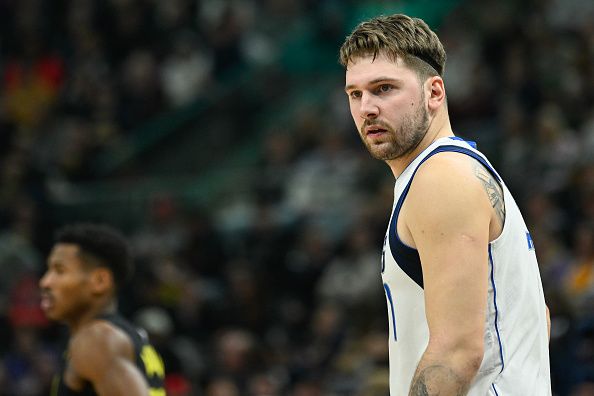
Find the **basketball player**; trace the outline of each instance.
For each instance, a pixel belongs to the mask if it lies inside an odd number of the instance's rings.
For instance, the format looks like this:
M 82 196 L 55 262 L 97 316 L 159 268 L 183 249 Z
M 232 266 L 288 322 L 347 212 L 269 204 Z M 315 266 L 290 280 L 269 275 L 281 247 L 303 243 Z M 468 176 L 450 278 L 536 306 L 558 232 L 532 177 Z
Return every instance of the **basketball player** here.
M 120 396 L 165 396 L 165 391 L 163 387 L 164 371 L 162 360 L 147 340 L 146 335 L 136 329 L 118 314 L 116 296 L 118 289 L 132 273 L 132 263 L 126 242 L 118 232 L 104 226 L 88 224 L 78 224 L 63 228 L 57 235 L 56 242 L 49 255 L 47 271 L 40 281 L 42 297 L 41 306 L 50 319 L 64 322 L 70 330 L 70 339 L 64 357 L 64 367 L 54 383 L 51 396 L 82 395 Z
M 352 116 L 363 142 L 373 157 L 386 162 L 396 178 L 394 204 L 383 246 L 381 269 L 388 309 L 389 327 L 390 387 L 392 396 L 417 395 L 502 395 L 542 396 L 551 395 L 548 350 L 548 313 L 543 294 L 533 243 L 517 205 L 500 177 L 482 153 L 471 143 L 454 136 L 449 120 L 443 76 L 446 54 L 438 36 L 421 20 L 403 15 L 380 16 L 362 23 L 347 37 L 340 50 L 340 61 L 346 69 L 346 91 Z

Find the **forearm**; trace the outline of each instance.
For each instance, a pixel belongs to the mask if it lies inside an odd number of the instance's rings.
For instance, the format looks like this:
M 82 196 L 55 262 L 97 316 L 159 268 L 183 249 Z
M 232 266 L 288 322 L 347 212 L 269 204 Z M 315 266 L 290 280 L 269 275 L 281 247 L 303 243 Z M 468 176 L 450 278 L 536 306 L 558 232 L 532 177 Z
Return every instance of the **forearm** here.
M 466 395 L 472 381 L 478 370 L 482 359 L 478 358 L 476 353 L 433 353 L 427 349 L 422 357 L 416 370 L 411 385 L 409 396 L 461 396 Z

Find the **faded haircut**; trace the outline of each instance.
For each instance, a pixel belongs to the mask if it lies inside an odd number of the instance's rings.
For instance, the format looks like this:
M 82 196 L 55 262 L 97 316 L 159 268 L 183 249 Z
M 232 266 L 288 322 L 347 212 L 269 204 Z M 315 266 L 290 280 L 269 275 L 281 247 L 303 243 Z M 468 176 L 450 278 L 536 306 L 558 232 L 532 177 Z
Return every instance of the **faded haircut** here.
M 395 62 L 400 59 L 423 79 L 438 75 L 442 77 L 445 68 L 446 56 L 445 50 L 438 37 L 423 20 L 400 14 L 385 16 L 379 16 L 359 24 L 345 40 L 340 49 L 340 63 L 346 68 L 349 63 L 361 57 L 373 56 L 374 60 L 380 53 Z
M 119 289 L 130 279 L 134 270 L 130 247 L 122 234 L 115 229 L 105 225 L 86 223 L 78 223 L 65 226 L 56 232 L 55 243 L 65 243 L 74 244 L 79 247 L 81 256 L 87 265 L 93 265 L 108 268 L 112 272 L 116 286 Z

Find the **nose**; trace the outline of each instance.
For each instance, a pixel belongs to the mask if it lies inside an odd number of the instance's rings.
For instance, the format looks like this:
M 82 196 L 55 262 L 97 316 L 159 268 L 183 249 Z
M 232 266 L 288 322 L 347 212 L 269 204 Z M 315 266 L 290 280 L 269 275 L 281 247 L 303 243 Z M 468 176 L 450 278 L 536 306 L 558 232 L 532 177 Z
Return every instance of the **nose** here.
M 360 106 L 360 117 L 364 119 L 374 119 L 378 117 L 379 113 L 379 108 L 373 99 L 371 95 L 367 93 L 363 93 L 361 97 Z
M 41 278 L 39 282 L 39 286 L 42 290 L 44 289 L 48 289 L 50 284 L 50 276 L 49 272 L 50 271 L 46 272 L 45 273 Z

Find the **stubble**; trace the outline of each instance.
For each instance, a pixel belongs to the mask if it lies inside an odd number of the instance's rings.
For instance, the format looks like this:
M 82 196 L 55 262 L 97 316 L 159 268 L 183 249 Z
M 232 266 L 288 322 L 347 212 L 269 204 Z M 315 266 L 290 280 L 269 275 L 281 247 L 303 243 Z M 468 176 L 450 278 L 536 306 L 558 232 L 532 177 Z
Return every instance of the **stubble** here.
M 391 126 L 381 121 L 366 120 L 362 126 L 360 132 L 360 137 L 370 153 L 374 158 L 385 161 L 400 158 L 408 154 L 417 148 L 427 132 L 429 125 L 429 119 L 427 110 L 423 107 L 422 100 L 414 113 L 404 116 L 398 129 L 394 130 Z M 376 142 L 371 141 L 366 138 L 365 128 L 369 126 L 377 126 L 386 130 L 380 141 Z

